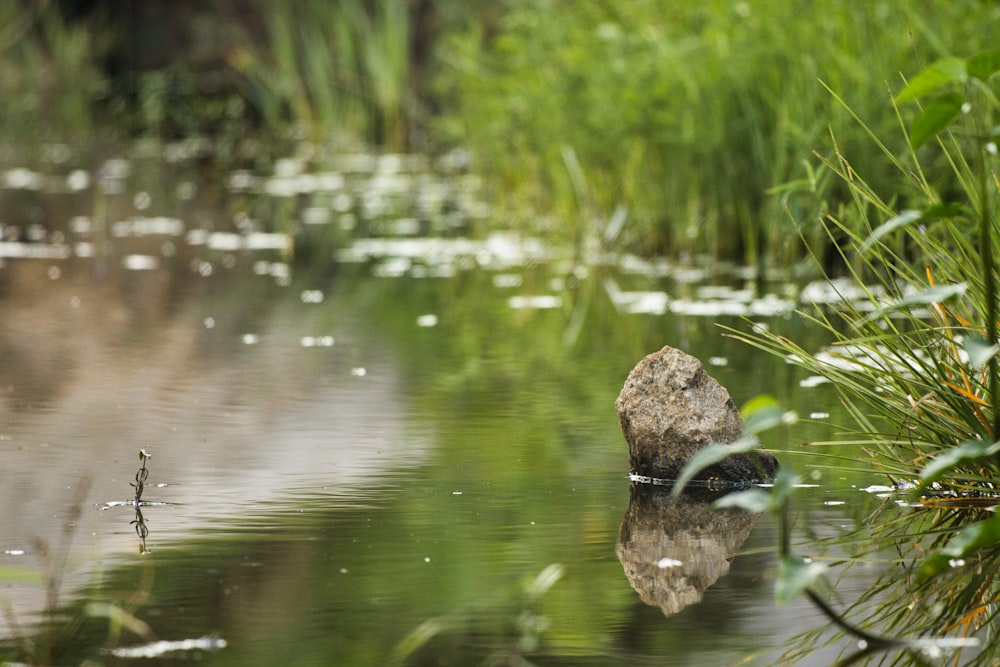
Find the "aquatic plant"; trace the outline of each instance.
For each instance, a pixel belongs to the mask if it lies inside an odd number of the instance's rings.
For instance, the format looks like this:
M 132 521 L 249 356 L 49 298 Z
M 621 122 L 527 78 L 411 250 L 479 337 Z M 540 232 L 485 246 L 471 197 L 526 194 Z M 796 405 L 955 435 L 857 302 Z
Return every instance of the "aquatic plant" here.
M 402 150 L 408 143 L 408 123 L 415 110 L 411 88 L 411 24 L 408 3 L 391 0 L 364 2 L 357 0 L 341 0 L 337 2 L 259 3 L 259 10 L 267 17 L 271 32 L 270 50 L 243 49 L 230 58 L 231 65 L 255 83 L 259 94 L 254 101 L 270 125 L 277 128 L 293 123 L 314 141 L 335 137 L 366 141 L 393 150 Z
M 852 206 L 825 215 L 826 230 L 864 297 L 860 302 L 846 299 L 834 309 L 805 314 L 830 335 L 830 346 L 817 352 L 804 349 L 789 338 L 760 327 L 730 335 L 779 356 L 833 383 L 854 421 L 842 440 L 814 444 L 856 448 L 858 460 L 885 474 L 900 492 L 887 502 L 911 505 L 909 513 L 881 507 L 862 529 L 854 548 L 867 558 L 888 559 L 892 568 L 868 593 L 849 607 L 848 613 L 888 633 L 981 635 L 987 647 L 967 664 L 985 664 L 997 650 L 996 637 L 984 630 L 996 616 L 1000 594 L 991 574 L 1000 563 L 1000 522 L 988 509 L 998 503 L 995 479 L 1000 471 L 1000 377 L 998 373 L 996 255 L 1000 247 L 997 231 L 998 164 L 996 141 L 1000 102 L 996 94 L 1000 52 L 987 52 L 965 59 L 945 58 L 919 71 L 893 99 L 894 110 L 907 142 L 900 156 L 838 95 L 834 95 L 901 176 L 902 187 L 889 198 L 868 182 L 833 138 L 833 154 L 821 160 L 848 188 Z M 778 588 L 790 578 L 785 561 Z
M 142 496 L 145 487 L 145 483 L 148 478 L 148 469 L 145 462 L 152 456 L 144 449 L 140 449 L 139 454 L 141 465 L 135 476 L 135 482 L 130 484 L 135 490 L 135 496 L 133 502 L 135 513 L 135 518 L 131 523 L 135 528 L 136 533 L 140 540 L 140 553 L 145 554 L 149 552 L 146 543 L 148 535 L 148 528 L 141 510 L 142 506 Z
M 506 603 L 508 616 L 512 618 L 511 627 L 505 630 L 508 640 L 506 645 L 493 648 L 486 657 L 483 664 L 494 665 L 532 665 L 524 656 L 538 652 L 545 633 L 549 628 L 550 621 L 540 608 L 542 599 L 552 586 L 563 577 L 565 569 L 562 564 L 554 563 L 546 566 L 536 576 L 522 579 L 512 601 Z M 426 620 L 409 632 L 393 649 L 392 664 L 404 664 L 411 658 L 426 650 L 433 641 L 449 634 L 468 632 L 473 615 L 465 610 Z
M 6 3 L 0 8 L 0 86 L 4 93 L 4 104 L 0 114 L 0 128 L 8 144 L 13 141 L 28 142 L 77 139 L 82 135 L 92 135 L 96 131 L 91 104 L 104 90 L 107 82 L 97 65 L 94 55 L 101 50 L 101 38 L 93 34 L 84 26 L 72 25 L 64 20 L 55 2 L 39 2 L 29 5 Z
M 892 119 L 875 115 L 885 96 L 884 82 L 906 67 L 916 49 L 932 58 L 947 54 L 950 48 L 992 43 L 996 23 L 983 15 L 995 10 L 967 4 L 879 3 L 851 6 L 836 2 L 672 3 L 637 2 L 580 5 L 551 0 L 510 3 L 510 10 L 491 22 L 470 21 L 467 30 L 448 33 L 439 45 L 440 95 L 448 112 L 437 121 L 438 139 L 468 145 L 505 205 L 530 215 L 555 238 L 595 235 L 619 205 L 629 209 L 628 221 L 615 245 L 675 257 L 701 252 L 775 268 L 803 259 L 803 245 L 820 250 L 829 244 L 819 220 L 824 207 L 850 197 L 841 183 L 810 162 L 807 150 L 820 144 L 829 122 L 842 126 L 848 115 L 830 100 L 819 79 L 837 90 L 851 90 L 850 102 L 874 122 L 879 135 L 892 130 Z M 893 188 L 898 175 L 884 164 L 859 128 L 843 128 L 840 139 L 875 188 Z M 785 207 L 795 210 L 801 236 L 782 212 Z M 579 183 L 585 183 L 587 196 L 581 199 Z M 885 30 L 881 26 L 911 26 Z

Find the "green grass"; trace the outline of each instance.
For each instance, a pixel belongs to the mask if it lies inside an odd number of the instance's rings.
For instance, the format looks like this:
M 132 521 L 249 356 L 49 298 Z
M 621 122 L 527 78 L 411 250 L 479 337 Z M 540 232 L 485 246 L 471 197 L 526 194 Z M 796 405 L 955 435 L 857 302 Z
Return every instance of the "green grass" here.
M 0 131 L 11 148 L 17 142 L 67 141 L 72 137 L 95 132 L 90 106 L 93 99 L 104 93 L 106 81 L 99 71 L 93 56 L 101 48 L 100 39 L 83 26 L 73 26 L 63 21 L 54 4 L 40 2 L 29 6 L 19 3 L 4 3 L 0 11 L 0 88 L 3 92 L 4 103 L 0 116 Z
M 271 34 L 269 47 L 244 49 L 233 61 L 234 65 L 260 88 L 259 103 L 262 114 L 273 128 L 292 123 L 309 139 L 316 141 L 337 137 L 363 141 L 394 151 L 407 147 L 410 119 L 416 112 L 410 71 L 411 21 L 407 3 L 391 0 L 364 2 L 360 0 L 315 1 L 294 3 L 258 2 L 259 11 L 266 18 Z
M 396 0 L 277 3 L 258 1 L 243 24 L 227 22 L 225 35 L 232 40 L 220 72 L 233 88 L 221 96 L 200 93 L 197 66 L 180 56 L 165 68 L 113 79 L 100 65 L 117 40 L 110 21 L 63 19 L 56 3 L 0 9 L 1 86 L 6 95 L 0 125 L 12 142 L 32 144 L 98 139 L 210 137 L 222 162 L 249 155 L 256 160 L 280 139 L 355 148 L 366 143 L 386 150 L 467 148 L 490 186 L 497 221 L 589 249 L 599 244 L 682 259 L 701 254 L 777 269 L 790 269 L 813 253 L 837 264 L 837 244 L 865 230 L 848 226 L 831 237 L 822 221 L 827 212 L 853 225 L 854 217 L 841 215 L 855 200 L 848 181 L 837 176 L 843 154 L 875 192 L 905 193 L 906 178 L 828 92 L 833 91 L 882 138 L 894 132 L 896 119 L 881 112 L 914 66 L 998 42 L 1000 9 L 972 0 L 949 3 L 903 2 L 681 2 L 571 3 L 560 0 L 458 3 L 437 2 L 428 22 L 420 4 Z M 921 157 L 936 176 L 927 184 L 941 192 L 960 187 L 940 157 Z M 623 230 L 608 242 L 603 229 L 617 209 L 629 212 Z M 895 193 L 885 203 L 902 209 L 910 206 Z M 831 146 L 829 128 L 836 128 L 836 146 Z
M 834 152 L 823 164 L 847 187 L 848 204 L 824 217 L 827 234 L 838 238 L 842 261 L 866 297 L 859 301 L 846 300 L 835 310 L 816 309 L 806 315 L 829 334 L 827 350 L 806 350 L 792 340 L 761 329 L 730 334 L 832 381 L 855 424 L 845 424 L 842 444 L 855 443 L 857 460 L 883 472 L 892 482 L 911 487 L 909 500 L 919 509 L 897 512 L 878 511 L 856 531 L 831 541 L 860 553 L 847 563 L 891 557 L 891 568 L 858 600 L 847 603 L 853 625 L 887 632 L 883 648 L 905 651 L 891 664 L 928 664 L 922 646 L 909 640 L 917 636 L 969 636 L 992 623 L 1000 593 L 991 575 L 1000 563 L 1000 522 L 982 503 L 996 503 L 1000 458 L 1000 420 L 997 330 L 997 204 L 1000 187 L 996 141 L 1000 104 L 997 93 L 1000 52 L 990 51 L 966 59 L 950 58 L 931 63 L 899 87 L 887 112 L 900 127 L 893 135 L 882 135 L 841 97 L 834 95 L 898 176 L 896 189 L 887 191 L 870 182 L 833 137 Z M 801 577 L 802 568 L 781 570 L 778 589 L 792 581 L 815 597 L 814 579 Z M 986 635 L 984 651 L 967 664 L 988 664 L 997 649 L 996 637 Z M 772 508 L 784 515 L 791 493 L 771 501 Z M 780 553 L 794 557 L 786 543 Z
M 876 189 L 894 191 L 900 176 L 882 157 L 860 128 L 848 125 L 849 114 L 831 99 L 824 85 L 837 92 L 863 117 L 872 118 L 879 137 L 893 131 L 894 118 L 879 113 L 916 58 L 928 60 L 991 44 L 997 36 L 996 10 L 977 3 L 856 3 L 820 2 L 690 3 L 671 2 L 575 3 L 547 0 L 540 2 L 514 2 L 498 22 L 447 35 L 439 49 L 446 112 L 438 125 L 441 138 L 470 146 L 492 180 L 498 198 L 515 210 L 559 218 L 556 235 L 571 239 L 596 233 L 619 204 L 628 207 L 630 220 L 620 240 L 624 247 L 674 256 L 697 253 L 783 267 L 829 245 L 820 216 L 850 200 L 849 189 L 826 168 L 829 126 L 837 127 L 841 147 Z M 580 169 L 568 164 L 565 156 L 571 152 Z

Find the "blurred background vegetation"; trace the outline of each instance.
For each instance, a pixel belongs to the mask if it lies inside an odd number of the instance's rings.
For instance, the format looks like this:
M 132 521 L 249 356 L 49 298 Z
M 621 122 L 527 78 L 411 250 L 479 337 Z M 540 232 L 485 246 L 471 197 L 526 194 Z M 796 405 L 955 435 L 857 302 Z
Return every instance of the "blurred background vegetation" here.
M 484 177 L 497 214 L 489 224 L 516 224 L 559 241 L 613 244 L 618 248 L 682 258 L 700 255 L 787 268 L 810 254 L 836 259 L 835 244 L 820 221 L 824 211 L 837 215 L 851 196 L 825 163 L 837 148 L 875 190 L 909 196 L 901 175 L 829 92 L 837 93 L 878 137 L 902 137 L 890 98 L 904 86 L 904 76 L 943 56 L 972 54 L 998 42 L 1000 6 L 982 0 L 837 2 L 829 0 L 567 2 L 563 0 L 301 0 L 279 3 L 262 0 L 43 0 L 0 5 L 0 130 L 5 138 L 2 161 L 45 159 L 47 146 L 68 145 L 83 152 L 126 141 L 186 141 L 220 165 L 266 167 L 272 158 L 306 144 L 316 152 L 363 148 L 451 156 Z

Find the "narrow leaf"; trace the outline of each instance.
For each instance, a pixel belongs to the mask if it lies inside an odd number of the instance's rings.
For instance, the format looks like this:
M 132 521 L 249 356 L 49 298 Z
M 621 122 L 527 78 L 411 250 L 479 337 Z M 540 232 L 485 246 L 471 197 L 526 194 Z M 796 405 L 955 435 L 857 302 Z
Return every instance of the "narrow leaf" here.
M 393 649 L 393 656 L 396 662 L 402 662 L 438 635 L 447 630 L 447 623 L 442 618 L 432 618 L 421 623 L 404 637 Z
M 727 494 L 713 503 L 713 507 L 720 508 L 735 507 L 751 513 L 760 513 L 771 509 L 771 495 L 765 491 L 761 489 L 754 488 Z
M 946 128 L 953 118 L 960 112 L 965 100 L 963 96 L 957 93 L 953 93 L 937 99 L 929 103 L 915 120 L 910 129 L 910 143 L 913 148 L 917 148 Z
M 969 357 L 969 364 L 974 370 L 979 370 L 985 367 L 991 358 L 995 356 L 1000 350 L 1000 345 L 996 344 L 990 344 L 988 340 L 979 337 L 971 336 L 964 340 L 964 347 Z
M 43 583 L 43 577 L 41 573 L 33 569 L 14 566 L 0 565 L 0 582 L 37 585 Z
M 744 436 L 755 435 L 785 423 L 785 412 L 777 405 L 759 409 L 752 413 L 746 421 L 742 432 Z
M 886 316 L 894 312 L 904 310 L 917 305 L 927 305 L 944 302 L 951 298 L 964 294 L 968 287 L 966 283 L 958 283 L 954 284 L 930 287 L 922 291 L 910 295 L 876 310 L 864 317 L 856 323 L 855 328 Z
M 1000 50 L 992 50 L 977 54 L 969 58 L 967 62 L 966 69 L 969 76 L 984 81 L 988 79 L 993 74 L 1000 70 Z
M 980 549 L 1000 544 L 1000 518 L 996 517 L 969 525 L 962 529 L 942 551 L 945 555 L 958 558 L 966 556 Z
M 672 496 L 677 497 L 681 494 L 685 486 L 702 470 L 732 455 L 748 453 L 758 448 L 760 442 L 756 437 L 748 436 L 729 444 L 711 443 L 693 455 L 681 472 L 671 492 Z
M 908 209 L 901 212 L 876 228 L 863 243 L 859 249 L 859 253 L 864 254 L 884 236 L 892 231 L 919 221 L 923 219 L 923 212 L 911 209 Z
M 953 448 L 942 454 L 935 457 L 922 471 L 920 475 L 922 482 L 921 489 L 938 480 L 947 472 L 953 469 L 960 464 L 995 455 L 1000 452 L 1000 442 L 991 443 L 983 440 L 971 440 Z
M 796 487 L 802 483 L 802 478 L 790 468 L 786 467 L 781 467 L 775 477 L 771 492 L 771 501 L 774 507 L 781 507 L 791 495 Z
M 965 214 L 968 216 L 969 212 L 963 209 L 961 205 L 954 203 L 938 203 L 930 206 L 923 211 L 922 220 L 949 219 Z
M 90 602 L 85 605 L 85 612 L 88 617 L 105 618 L 136 635 L 148 639 L 155 639 L 155 634 L 146 623 L 118 605 L 106 602 Z
M 773 396 L 766 394 L 759 394 L 746 402 L 740 409 L 741 417 L 746 421 L 757 411 L 766 408 L 780 406 L 779 401 Z
M 917 571 L 917 582 L 921 583 L 936 576 L 950 567 L 954 560 L 954 558 L 939 552 L 929 555 L 921 564 Z
M 983 548 L 995 546 L 1000 544 L 1000 515 L 987 520 L 971 524 L 962 529 L 949 543 L 946 547 L 928 557 L 922 564 L 918 572 L 918 581 L 923 581 L 939 574 L 948 568 L 960 566 L 960 560 Z
M 959 58 L 950 57 L 937 61 L 921 71 L 909 81 L 907 86 L 896 96 L 896 102 L 903 102 L 918 99 L 927 95 L 950 83 L 957 82 L 964 82 L 967 77 L 967 70 L 965 61 Z
M 779 604 L 786 604 L 811 585 L 824 574 L 827 568 L 824 564 L 818 563 L 794 554 L 788 554 L 781 562 L 776 583 L 776 593 Z

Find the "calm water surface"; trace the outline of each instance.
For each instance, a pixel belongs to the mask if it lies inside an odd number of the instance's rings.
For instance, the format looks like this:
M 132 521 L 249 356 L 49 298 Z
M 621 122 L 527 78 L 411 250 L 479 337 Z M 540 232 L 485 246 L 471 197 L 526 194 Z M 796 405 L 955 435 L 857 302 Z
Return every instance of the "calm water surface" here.
M 765 392 L 811 420 L 765 442 L 817 486 L 803 491 L 795 533 L 803 552 L 835 559 L 822 540 L 844 533 L 880 499 L 859 490 L 882 479 L 821 468 L 799 443 L 832 435 L 842 415 L 831 388 L 728 337 L 720 327 L 762 322 L 818 350 L 824 343 L 791 309 L 804 305 L 800 287 L 778 280 L 759 287 L 735 269 L 574 252 L 513 234 L 477 234 L 483 214 L 471 185 L 411 171 L 405 163 L 354 156 L 301 179 L 294 161 L 261 176 L 241 171 L 213 190 L 184 164 L 148 171 L 122 160 L 90 170 L 8 169 L 0 196 L 8 208 L 0 251 L 0 449 L 4 461 L 0 521 L 0 596 L 11 611 L 2 630 L 10 655 L 38 663 L 125 663 L 142 654 L 217 664 L 534 664 L 779 665 L 794 636 L 827 623 L 806 601 L 775 604 L 775 527 L 770 518 L 734 517 L 712 527 L 697 506 L 678 509 L 630 492 L 627 452 L 612 405 L 628 372 L 642 356 L 668 343 L 700 357 L 739 404 Z M 845 604 L 870 584 L 881 566 L 853 569 L 836 589 Z M 141 448 L 150 453 L 141 524 L 131 504 Z M 844 642 L 794 663 L 829 664 Z

